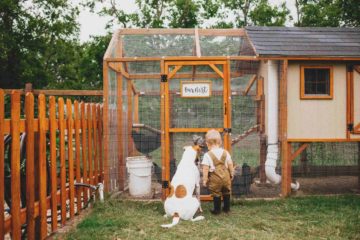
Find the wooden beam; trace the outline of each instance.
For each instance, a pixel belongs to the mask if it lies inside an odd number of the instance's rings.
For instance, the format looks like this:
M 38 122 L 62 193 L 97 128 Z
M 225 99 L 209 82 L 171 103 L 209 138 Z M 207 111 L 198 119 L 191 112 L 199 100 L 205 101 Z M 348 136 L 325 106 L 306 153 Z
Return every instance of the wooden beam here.
M 170 133 L 174 133 L 189 132 L 195 132 L 193 133 L 200 132 L 206 132 L 212 129 L 214 129 L 220 132 L 223 132 L 224 129 L 222 128 L 170 128 L 169 131 Z
M 224 79 L 224 75 L 223 72 L 220 71 L 215 65 L 216 64 L 211 64 L 213 63 L 209 64 L 210 67 L 223 79 Z M 224 65 L 225 67 L 225 64 Z
M 196 55 L 197 57 L 201 57 L 201 50 L 200 46 L 199 33 L 198 28 L 195 28 L 195 45 Z
M 194 78 L 192 77 L 199 78 L 217 78 L 218 76 L 218 74 L 217 73 L 209 72 L 197 72 L 196 71 L 195 76 L 193 72 L 180 72 L 182 73 L 177 73 L 172 77 L 178 79 Z M 150 79 L 159 80 L 161 76 L 160 74 L 129 74 L 129 78 L 135 80 L 148 80 Z M 242 72 L 234 72 L 230 74 L 232 78 L 244 76 L 246 74 Z
M 307 138 L 309 139 L 291 138 L 293 139 L 288 139 L 288 142 L 358 142 L 360 141 L 360 137 L 359 139 L 345 139 L 336 138 L 320 139 L 313 139 Z
M 101 90 L 42 90 L 36 89 L 31 92 L 35 95 L 43 94 L 49 96 L 49 95 L 54 96 L 103 96 L 103 91 Z M 11 94 L 12 91 L 16 91 L 20 92 L 21 95 L 25 95 L 26 93 L 27 92 L 23 89 L 4 89 L 4 92 L 7 94 Z
M 254 74 L 250 79 L 247 85 L 247 86 L 243 92 L 243 96 L 246 96 L 255 82 L 257 78 L 257 75 Z
M 355 65 L 354 68 L 356 72 L 360 74 L 360 65 Z
M 200 60 L 206 61 L 223 60 L 225 61 L 229 59 L 229 60 L 233 60 L 254 61 L 265 60 L 269 58 L 259 58 L 255 56 L 203 56 L 199 58 L 195 56 L 176 56 L 178 57 L 170 56 L 166 56 L 162 57 L 122 57 L 124 58 L 116 57 L 111 57 L 104 59 L 105 61 L 110 62 L 135 62 L 156 61 L 162 61 L 160 60 L 169 61 L 175 61 L 179 60 L 183 61 Z M 281 60 L 285 59 L 287 58 L 281 58 Z M 276 59 L 274 60 L 278 60 L 280 59 Z M 312 59 L 307 59 L 310 60 Z
M 123 29 L 119 30 L 119 34 L 122 35 L 194 35 L 194 29 L 188 28 L 176 28 L 172 29 L 160 28 L 154 28 L 152 29 Z M 239 37 L 243 36 L 245 32 L 244 29 L 198 29 L 200 37 L 201 36 L 239 36 Z
M 307 143 L 302 143 L 302 144 L 295 152 L 291 154 L 289 161 L 291 162 L 292 161 L 307 148 L 310 145 Z
M 173 71 L 171 71 L 168 75 L 168 80 L 172 79 L 175 75 L 182 67 L 182 65 L 176 65 Z

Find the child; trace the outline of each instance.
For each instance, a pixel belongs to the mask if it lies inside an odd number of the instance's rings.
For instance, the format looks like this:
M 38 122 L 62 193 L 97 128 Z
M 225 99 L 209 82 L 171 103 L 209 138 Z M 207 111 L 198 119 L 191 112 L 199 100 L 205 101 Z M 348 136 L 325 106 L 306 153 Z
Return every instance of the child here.
M 230 155 L 227 151 L 220 147 L 222 143 L 221 136 L 219 132 L 213 129 L 207 132 L 205 138 L 207 146 L 209 150 L 204 156 L 202 161 L 203 169 L 203 185 L 206 186 L 207 184 L 213 198 L 214 209 L 210 212 L 214 214 L 219 214 L 221 211 L 221 195 L 223 198 L 224 203 L 223 210 L 227 214 L 230 210 L 231 179 L 232 181 L 234 174 L 234 169 L 232 160 Z

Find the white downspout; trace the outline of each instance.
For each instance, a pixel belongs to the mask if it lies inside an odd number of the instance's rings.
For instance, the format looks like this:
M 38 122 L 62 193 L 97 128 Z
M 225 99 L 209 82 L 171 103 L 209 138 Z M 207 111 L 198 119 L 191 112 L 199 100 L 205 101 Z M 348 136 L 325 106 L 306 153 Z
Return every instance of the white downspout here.
M 267 125 L 268 141 L 267 154 L 265 164 L 265 172 L 268 180 L 275 184 L 279 184 L 281 181 L 281 176 L 275 172 L 277 161 L 279 157 L 278 132 L 279 127 L 278 121 L 279 117 L 278 116 L 278 101 L 279 97 L 278 92 L 278 66 L 275 61 L 269 60 L 267 64 L 268 64 L 268 75 L 267 87 L 266 91 L 268 97 L 266 102 L 268 111 Z M 290 184 L 293 190 L 299 190 L 299 182 Z

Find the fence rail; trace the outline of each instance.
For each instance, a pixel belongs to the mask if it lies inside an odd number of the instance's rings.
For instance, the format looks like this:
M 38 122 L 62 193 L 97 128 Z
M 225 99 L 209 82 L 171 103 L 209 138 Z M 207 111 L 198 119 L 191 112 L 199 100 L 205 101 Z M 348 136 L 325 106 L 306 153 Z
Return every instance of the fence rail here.
M 62 226 L 87 206 L 93 190 L 85 187 L 75 187 L 75 183 L 81 183 L 95 185 L 103 181 L 104 166 L 103 161 L 103 149 L 102 138 L 103 134 L 102 105 L 98 103 L 86 103 L 60 98 L 56 99 L 53 95 L 46 99 L 45 94 L 39 94 L 36 99 L 32 93 L 27 93 L 23 100 L 20 91 L 12 91 L 9 95 L 10 99 L 11 115 L 10 119 L 5 119 L 5 101 L 6 95 L 5 91 L 0 89 L 0 213 L 4 213 L 4 217 L 0 217 L 0 239 L 3 239 L 6 234 L 10 234 L 13 239 L 20 239 L 25 236 L 29 239 L 43 239 L 60 226 Z

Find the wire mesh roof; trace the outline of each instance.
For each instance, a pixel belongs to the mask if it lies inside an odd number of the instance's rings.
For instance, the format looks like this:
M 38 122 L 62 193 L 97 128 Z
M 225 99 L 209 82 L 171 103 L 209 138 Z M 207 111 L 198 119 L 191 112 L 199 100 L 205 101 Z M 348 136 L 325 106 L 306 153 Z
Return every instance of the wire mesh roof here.
M 195 56 L 199 57 L 204 56 L 255 56 L 254 51 L 243 29 L 199 29 L 121 29 L 115 32 L 109 45 L 104 57 L 105 59 L 112 58 L 129 58 L 146 57 L 151 58 L 185 56 Z

